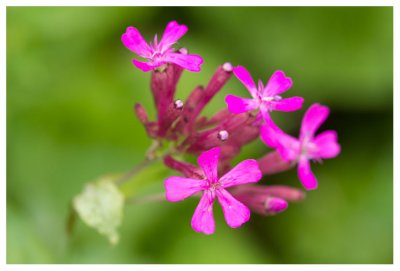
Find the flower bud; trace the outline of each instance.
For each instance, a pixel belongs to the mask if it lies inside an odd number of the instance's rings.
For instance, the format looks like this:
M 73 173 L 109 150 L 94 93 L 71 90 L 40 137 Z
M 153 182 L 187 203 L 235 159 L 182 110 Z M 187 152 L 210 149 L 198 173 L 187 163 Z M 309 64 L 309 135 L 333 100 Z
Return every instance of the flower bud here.
M 145 126 L 148 136 L 152 138 L 157 138 L 158 126 L 155 122 L 150 122 L 148 119 L 148 115 L 146 111 L 143 106 L 139 103 L 136 103 L 134 109 L 137 116 L 140 122 Z
M 293 168 L 294 164 L 294 163 L 283 160 L 281 156 L 278 151 L 274 151 L 269 153 L 268 153 L 258 160 L 261 172 L 265 175 L 268 175 L 277 173 L 289 170 L 289 169 Z
M 274 215 L 284 211 L 288 208 L 288 204 L 283 198 L 273 197 L 267 194 L 263 193 L 258 194 L 249 192 L 242 192 L 233 196 L 249 208 L 251 211 L 261 215 Z
M 164 164 L 170 168 L 182 173 L 185 177 L 189 178 L 193 178 L 200 179 L 205 178 L 203 171 L 198 167 L 189 163 L 184 162 L 176 160 L 169 155 L 168 155 L 164 157 Z
M 161 71 L 153 71 L 151 79 L 151 88 L 153 96 L 157 111 L 159 129 L 158 134 L 159 137 L 163 137 L 165 135 L 171 124 L 171 120 L 170 115 L 166 114 L 170 107 L 173 102 L 173 98 L 175 94 L 176 88 L 177 83 L 180 77 L 183 70 L 182 68 L 174 64 L 168 64 L 165 70 Z
M 225 63 L 225 69 L 223 65 L 219 66 L 213 76 L 210 80 L 207 86 L 201 93 L 201 95 L 198 93 L 192 93 L 189 98 L 188 101 L 190 100 L 194 102 L 194 106 L 192 107 L 190 112 L 190 116 L 185 116 L 187 119 L 187 127 L 185 127 L 186 134 L 191 132 L 194 126 L 195 121 L 200 113 L 203 109 L 224 85 L 228 81 L 232 75 L 232 71 L 229 69 L 229 65 Z M 196 99 L 192 96 L 197 96 L 197 99 Z
M 287 201 L 292 202 L 300 201 L 304 199 L 305 195 L 303 191 L 299 189 L 287 186 L 281 185 L 256 185 L 250 184 L 248 185 L 243 185 L 237 188 L 236 192 L 239 194 L 265 195 L 272 197 L 276 197 L 281 198 Z

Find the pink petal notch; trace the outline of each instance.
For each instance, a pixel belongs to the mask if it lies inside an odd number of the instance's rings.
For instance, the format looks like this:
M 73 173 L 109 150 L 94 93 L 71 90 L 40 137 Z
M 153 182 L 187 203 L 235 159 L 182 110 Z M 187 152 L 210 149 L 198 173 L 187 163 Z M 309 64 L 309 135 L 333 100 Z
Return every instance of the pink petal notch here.
M 150 47 L 144 39 L 138 30 L 134 27 L 128 27 L 125 33 L 123 34 L 121 39 L 123 44 L 130 50 L 135 53 L 142 57 L 147 58 L 151 57 L 152 52 Z
M 220 182 L 224 188 L 226 188 L 242 184 L 259 182 L 258 181 L 262 178 L 262 174 L 259 168 L 257 161 L 252 159 L 248 159 L 241 162 L 237 165 L 231 170 L 222 177 L 221 176 Z
M 333 158 L 339 155 L 341 148 L 338 142 L 337 135 L 336 131 L 330 130 L 321 133 L 314 138 L 313 142 L 316 146 L 316 149 L 313 155 L 319 158 L 325 159 L 329 158 Z
M 263 91 L 263 95 L 266 96 L 270 96 L 270 97 L 278 95 L 284 92 L 285 92 L 292 87 L 293 83 L 292 84 L 292 80 L 290 77 L 286 77 L 283 71 L 278 70 L 272 75 Z
M 167 24 L 164 33 L 160 42 L 159 45 L 161 48 L 161 52 L 164 52 L 170 48 L 170 46 L 177 42 L 183 35 L 185 35 L 189 28 L 185 25 L 179 25 L 176 21 L 172 21 Z
M 329 114 L 329 109 L 327 106 L 323 106 L 317 103 L 311 106 L 306 112 L 303 118 L 301 127 L 300 136 L 301 139 L 308 138 L 312 138 L 318 129 L 327 118 Z
M 245 67 L 241 66 L 238 66 L 232 69 L 234 74 L 242 83 L 248 90 L 253 98 L 257 98 L 258 97 L 258 93 L 257 88 L 250 74 Z

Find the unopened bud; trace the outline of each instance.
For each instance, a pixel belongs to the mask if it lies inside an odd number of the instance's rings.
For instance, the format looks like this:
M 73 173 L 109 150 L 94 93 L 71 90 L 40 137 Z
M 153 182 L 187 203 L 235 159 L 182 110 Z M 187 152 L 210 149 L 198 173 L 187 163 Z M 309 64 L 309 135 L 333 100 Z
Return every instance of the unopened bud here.
M 229 134 L 226 130 L 222 130 L 220 131 L 219 131 L 217 136 L 219 140 L 224 141 L 225 141 L 229 138 Z
M 274 151 L 268 153 L 259 159 L 258 160 L 258 164 L 259 162 L 260 169 L 264 175 L 269 175 L 277 173 L 286 171 L 292 168 L 295 164 L 291 162 L 288 162 L 283 159 L 278 151 Z
M 234 197 L 251 209 L 251 211 L 257 213 L 261 215 L 266 215 L 268 216 L 277 214 L 282 212 L 287 209 L 288 203 L 283 199 L 275 197 L 271 197 L 267 195 L 257 194 L 241 194 Z
M 176 100 L 174 103 L 175 110 L 176 109 L 177 109 L 181 110 L 183 107 L 184 103 L 180 100 Z
M 244 185 L 239 187 L 235 190 L 233 192 L 234 197 L 251 209 L 254 212 L 263 215 L 274 215 L 282 212 L 287 209 L 288 203 L 286 199 L 278 196 L 275 196 L 267 190 L 268 186 L 252 185 Z
M 269 215 L 273 215 L 284 211 L 288 207 L 288 203 L 284 200 L 280 198 L 272 197 L 267 197 L 265 200 L 264 204 L 265 210 L 265 214 Z
M 188 163 L 181 161 L 175 160 L 172 156 L 168 155 L 164 157 L 164 164 L 168 167 L 182 173 L 185 177 L 189 178 L 193 178 L 200 179 L 205 177 L 203 171 L 198 167 L 189 163 Z
M 148 115 L 146 111 L 143 106 L 139 103 L 136 103 L 134 107 L 135 112 L 137 116 L 141 123 L 145 125 L 149 122 L 148 117 Z

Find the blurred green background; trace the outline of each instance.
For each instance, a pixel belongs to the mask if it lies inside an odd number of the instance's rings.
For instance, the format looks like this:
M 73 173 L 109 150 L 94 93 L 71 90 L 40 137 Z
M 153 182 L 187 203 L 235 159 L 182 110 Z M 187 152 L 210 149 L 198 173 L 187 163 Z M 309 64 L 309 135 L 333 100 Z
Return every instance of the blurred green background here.
M 392 263 L 393 259 L 393 172 L 393 144 L 392 35 L 393 9 L 389 7 L 195 7 L 188 8 L 127 7 L 7 7 L 7 263 Z M 253 76 L 266 81 L 275 69 L 281 69 L 294 79 L 294 87 L 286 94 L 303 96 L 306 100 L 304 109 L 293 113 L 274 113 L 274 118 L 288 132 L 297 135 L 301 118 L 307 107 L 316 102 L 330 105 L 332 113 L 322 129 L 337 129 L 343 150 L 338 158 L 324 161 L 323 165 L 312 165 L 319 180 L 319 189 L 308 193 L 305 201 L 290 205 L 287 211 L 274 217 L 252 216 L 251 221 L 239 229 L 230 229 L 223 220 L 221 209 L 217 207 L 215 213 L 217 229 L 215 235 L 207 236 L 194 232 L 189 225 L 198 199 L 190 199 L 177 203 L 164 202 L 130 206 L 125 210 L 120 243 L 112 248 L 107 240 L 78 220 L 72 235 L 67 237 L 65 227 L 70 199 L 82 190 L 84 184 L 108 173 L 125 171 L 141 161 L 150 141 L 132 111 L 134 103 L 140 101 L 154 117 L 149 86 L 150 74 L 141 72 L 130 63 L 134 55 L 121 44 L 120 37 L 128 25 L 137 26 L 148 41 L 157 33 L 162 33 L 166 24 L 170 19 L 189 25 L 189 31 L 179 43 L 205 59 L 201 74 L 185 72 L 179 84 L 177 98 L 184 98 L 199 83 L 205 84 L 219 64 L 228 61 L 246 66 Z M 208 115 L 225 106 L 222 99 L 229 92 L 244 96 L 248 93 L 238 81 L 232 78 L 207 109 Z M 262 183 L 278 183 L 300 187 L 295 170 L 265 178 Z M 245 148 L 239 159 L 261 157 L 268 149 L 258 140 Z M 163 191 L 161 178 L 158 190 Z

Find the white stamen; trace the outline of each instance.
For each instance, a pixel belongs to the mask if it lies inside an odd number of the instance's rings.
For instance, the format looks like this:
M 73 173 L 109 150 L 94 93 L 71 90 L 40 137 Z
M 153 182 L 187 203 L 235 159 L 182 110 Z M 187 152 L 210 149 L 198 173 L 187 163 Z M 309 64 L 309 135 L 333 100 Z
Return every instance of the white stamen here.
M 176 100 L 174 103 L 175 110 L 176 109 L 182 109 L 184 104 L 181 100 Z
M 274 97 L 272 97 L 264 96 L 263 98 L 262 96 L 262 101 L 267 102 L 273 101 L 274 99 Z
M 220 139 L 222 141 L 226 141 L 229 137 L 229 133 L 225 130 L 222 130 L 218 132 L 218 139 Z
M 179 52 L 182 54 L 186 54 L 184 55 L 188 54 L 188 50 L 185 48 L 183 47 L 179 49 Z
M 272 97 L 270 96 L 266 96 L 262 97 L 262 101 L 269 102 L 274 101 L 278 101 L 282 99 L 282 97 L 278 95 L 276 95 Z
M 223 70 L 227 72 L 231 72 L 233 69 L 233 67 L 231 63 L 227 62 L 222 65 Z

